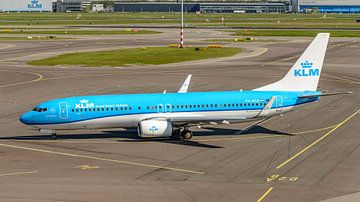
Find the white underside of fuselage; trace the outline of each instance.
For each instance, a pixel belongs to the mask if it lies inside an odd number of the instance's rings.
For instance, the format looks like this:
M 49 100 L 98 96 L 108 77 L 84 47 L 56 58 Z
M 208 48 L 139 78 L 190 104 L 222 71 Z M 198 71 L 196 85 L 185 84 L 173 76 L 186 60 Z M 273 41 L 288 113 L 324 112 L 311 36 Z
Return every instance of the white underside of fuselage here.
M 99 118 L 81 121 L 66 123 L 59 124 L 37 125 L 31 125 L 32 127 L 44 129 L 61 130 L 88 129 L 95 129 L 118 128 L 128 128 L 137 127 L 139 122 L 143 120 L 152 119 L 166 119 L 173 123 L 174 126 L 179 125 L 191 123 L 189 124 L 193 124 L 200 123 L 207 124 L 211 122 L 218 123 L 226 122 L 231 123 L 237 123 L 249 121 L 255 119 L 261 119 L 270 117 L 278 115 L 289 111 L 295 108 L 292 106 L 289 107 L 285 107 L 281 109 L 269 109 L 266 115 L 267 116 L 259 117 L 261 110 L 245 110 L 223 111 L 190 112 L 155 113 L 145 114 L 123 115 Z

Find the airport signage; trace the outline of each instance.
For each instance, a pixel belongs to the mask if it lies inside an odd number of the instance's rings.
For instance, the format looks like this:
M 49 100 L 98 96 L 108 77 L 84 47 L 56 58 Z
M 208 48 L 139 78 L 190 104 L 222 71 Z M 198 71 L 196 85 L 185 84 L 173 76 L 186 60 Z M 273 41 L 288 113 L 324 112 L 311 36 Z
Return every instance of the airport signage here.
M 14 0 L 10 1 L 0 1 L 0 11 L 5 12 L 9 11 L 12 12 L 19 12 L 23 11 L 27 12 L 32 11 L 46 11 L 51 12 L 53 8 L 52 0 Z

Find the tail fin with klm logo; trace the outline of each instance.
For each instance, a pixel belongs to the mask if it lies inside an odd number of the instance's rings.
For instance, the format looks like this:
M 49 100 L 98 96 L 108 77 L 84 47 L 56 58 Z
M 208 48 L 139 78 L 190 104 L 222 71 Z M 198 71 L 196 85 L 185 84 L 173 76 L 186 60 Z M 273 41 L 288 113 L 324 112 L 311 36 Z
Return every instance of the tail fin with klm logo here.
M 321 73 L 322 68 L 330 35 L 329 33 L 319 33 L 316 37 L 307 48 L 285 76 L 280 80 L 274 83 L 255 89 L 253 91 L 316 91 Z

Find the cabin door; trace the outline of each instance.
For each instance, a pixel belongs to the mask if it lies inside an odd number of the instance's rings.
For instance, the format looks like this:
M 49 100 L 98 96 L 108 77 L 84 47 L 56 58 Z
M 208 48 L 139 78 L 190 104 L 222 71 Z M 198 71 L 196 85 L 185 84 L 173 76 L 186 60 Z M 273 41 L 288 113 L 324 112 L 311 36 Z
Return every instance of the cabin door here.
M 59 103 L 60 111 L 59 109 L 60 113 L 60 119 L 67 119 L 68 117 L 68 112 L 67 103 L 65 102 L 61 102 Z
M 163 104 L 159 104 L 158 103 L 157 108 L 158 113 L 164 113 L 164 109 L 165 111 Z
M 168 103 L 168 104 L 165 105 L 165 112 L 167 113 L 171 113 L 172 109 L 172 105 Z
M 276 96 L 276 106 L 275 104 L 276 108 L 277 113 L 278 112 L 282 112 L 283 110 L 283 97 L 281 96 Z

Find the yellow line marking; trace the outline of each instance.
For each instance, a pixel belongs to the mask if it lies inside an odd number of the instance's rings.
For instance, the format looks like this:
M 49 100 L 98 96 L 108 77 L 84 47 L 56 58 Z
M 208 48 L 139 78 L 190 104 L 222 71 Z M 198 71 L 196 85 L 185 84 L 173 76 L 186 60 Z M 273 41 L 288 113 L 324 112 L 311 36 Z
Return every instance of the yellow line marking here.
M 26 172 L 20 172 L 10 173 L 4 174 L 0 174 L 0 177 L 7 176 L 17 175 L 21 175 L 30 174 L 36 173 L 39 171 L 30 171 Z
M 294 133 L 290 133 L 293 135 L 297 135 L 310 133 L 322 131 L 330 129 L 336 127 L 338 124 L 334 125 L 331 126 L 318 129 L 311 130 L 307 131 L 298 132 Z
M 93 166 L 87 165 L 80 165 L 82 166 L 77 166 L 74 168 L 79 168 L 83 170 L 93 169 L 97 169 L 101 167 L 97 166 Z
M 257 202 L 261 202 L 273 189 L 273 187 L 270 187 L 257 201 Z
M 360 109 L 358 110 L 343 121 L 340 123 L 335 127 L 324 135 L 314 142 L 296 154 L 294 155 L 290 158 L 275 168 L 278 169 L 279 169 L 291 161 L 299 156 L 310 148 L 317 144 L 318 143 L 332 133 L 347 122 L 360 112 Z
M 17 72 L 19 73 L 30 74 L 38 76 L 38 78 L 33 80 L 20 82 L 11 84 L 4 85 L 0 86 L 0 88 L 9 87 L 19 85 L 26 84 L 30 83 L 37 82 L 43 79 L 43 76 L 41 74 L 30 72 Z M 9 72 L 11 72 L 10 70 Z
M 4 144 L 0 143 L 0 146 L 19 149 L 45 153 L 51 154 L 55 154 L 65 156 L 81 158 L 110 162 L 123 164 L 139 166 L 144 167 L 160 169 L 163 169 L 175 171 L 189 173 L 197 174 L 201 174 L 202 175 L 206 173 L 202 172 L 201 172 L 183 169 L 156 165 L 150 164 L 146 164 L 134 162 L 126 161 L 111 159 L 97 157 L 81 155 L 77 154 L 66 153 L 53 151 L 41 149 L 32 148 L 7 144 Z

